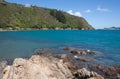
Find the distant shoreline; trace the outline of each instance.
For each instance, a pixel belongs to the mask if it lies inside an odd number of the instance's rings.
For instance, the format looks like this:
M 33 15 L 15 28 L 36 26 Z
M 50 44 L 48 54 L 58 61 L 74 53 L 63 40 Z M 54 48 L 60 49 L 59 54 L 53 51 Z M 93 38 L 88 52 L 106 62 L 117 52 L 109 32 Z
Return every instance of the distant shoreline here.
M 17 29 L 7 28 L 0 28 L 0 32 L 5 31 L 31 31 L 44 30 L 120 30 L 120 29 L 82 29 L 72 28 L 74 29 L 70 28 L 65 28 L 67 29 L 59 28 L 54 29 L 44 28 L 39 29 L 35 28 L 37 29 L 31 28 L 21 28 Z
M 3 31 L 32 31 L 37 30 L 35 31 L 40 30 L 92 30 L 90 29 L 69 29 L 71 28 L 65 29 L 50 29 L 46 28 L 38 29 L 32 29 L 30 28 L 17 30 L 15 29 L 16 30 L 10 29 L 1 29 L 0 27 L 0 32 Z M 94 30 L 96 29 L 91 29 Z

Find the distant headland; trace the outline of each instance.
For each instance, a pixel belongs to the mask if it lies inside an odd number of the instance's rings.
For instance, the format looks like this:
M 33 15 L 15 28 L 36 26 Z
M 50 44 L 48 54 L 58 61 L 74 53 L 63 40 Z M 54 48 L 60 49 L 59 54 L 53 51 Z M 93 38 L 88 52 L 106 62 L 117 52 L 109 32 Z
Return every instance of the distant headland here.
M 120 27 L 110 27 L 108 28 L 103 28 L 106 30 L 120 30 Z
M 107 27 L 100 29 L 96 29 L 99 30 L 120 30 L 120 27 L 116 27 L 115 26 L 111 27 Z

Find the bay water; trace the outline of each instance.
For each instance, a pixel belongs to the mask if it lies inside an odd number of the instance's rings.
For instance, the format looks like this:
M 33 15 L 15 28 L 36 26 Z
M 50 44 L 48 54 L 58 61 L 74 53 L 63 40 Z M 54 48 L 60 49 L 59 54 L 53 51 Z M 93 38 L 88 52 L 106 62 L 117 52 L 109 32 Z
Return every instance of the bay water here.
M 96 57 L 96 59 L 107 64 L 112 65 L 120 65 L 120 31 L 118 30 L 43 30 L 39 31 L 10 31 L 0 32 L 0 60 L 5 59 L 13 59 L 17 57 L 24 57 L 31 56 L 37 49 L 48 48 L 60 49 L 64 47 L 71 47 L 81 49 L 88 49 L 99 52 L 102 56 L 100 57 Z M 58 53 L 60 53 L 59 51 Z

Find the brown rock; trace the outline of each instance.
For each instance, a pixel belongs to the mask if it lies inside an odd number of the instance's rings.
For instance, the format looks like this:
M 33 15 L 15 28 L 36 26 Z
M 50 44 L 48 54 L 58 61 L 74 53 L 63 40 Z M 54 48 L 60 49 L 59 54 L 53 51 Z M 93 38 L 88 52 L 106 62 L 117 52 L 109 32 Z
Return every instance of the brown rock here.
M 48 51 L 49 52 L 52 50 L 49 48 L 44 48 L 46 49 L 42 49 L 36 50 L 36 54 L 39 55 L 49 55 Z
M 64 60 L 64 62 L 68 62 L 72 60 L 71 59 L 67 54 L 62 54 L 57 57 Z
M 75 74 L 75 75 L 77 78 L 78 79 L 105 79 L 103 77 L 99 75 L 95 72 L 91 72 L 87 70 L 84 68 L 83 69 L 79 69 Z
M 120 74 L 119 76 L 120 72 L 120 66 L 103 66 L 99 65 L 95 65 L 92 67 L 95 71 L 99 71 L 102 75 L 103 74 L 105 79 L 120 79 Z
M 3 75 L 4 68 L 7 66 L 7 61 L 3 60 L 5 61 L 0 62 L 0 79 L 2 79 Z
M 64 50 L 69 51 L 73 50 L 72 49 L 71 47 L 67 47 L 65 48 L 64 49 Z
M 76 50 L 72 50 L 71 53 L 73 54 L 86 55 L 95 55 L 96 53 L 96 52 L 88 50 L 82 50 L 74 49 Z
M 8 79 L 10 72 L 10 66 L 7 66 L 4 70 L 4 72 L 2 72 L 6 75 L 3 76 L 3 79 Z
M 74 64 L 71 57 L 66 54 L 62 54 L 57 57 L 60 58 L 62 62 L 66 65 L 67 65 L 67 66 L 72 72 L 76 70 L 77 68 Z
M 72 50 L 71 53 L 74 54 L 78 54 L 83 55 L 84 54 L 85 56 L 86 52 L 82 50 Z
M 91 55 L 95 55 L 97 53 L 94 51 L 88 50 L 84 50 L 87 54 Z
M 3 79 L 9 79 L 11 77 L 13 79 L 67 79 L 72 78 L 72 74 L 71 72 L 66 65 L 60 62 L 59 61 L 59 60 L 54 58 L 51 60 L 49 60 L 49 58 L 43 56 L 35 55 L 33 56 L 28 60 L 20 58 L 16 58 L 14 61 L 13 66 L 13 75 L 9 76 L 7 75 L 11 75 L 9 73 L 5 73 Z M 10 72 L 8 69 L 7 72 L 9 71 Z
M 16 58 L 13 63 L 13 65 L 9 66 L 7 66 L 4 70 L 4 74 L 2 79 L 104 79 L 103 77 L 94 72 L 91 72 L 84 68 L 82 69 L 78 69 L 72 62 L 70 57 L 65 54 L 62 55 L 58 58 L 52 57 L 54 56 L 37 55 L 33 55 L 30 59 Z
M 91 55 L 95 55 L 97 53 L 93 51 L 89 51 L 91 52 L 86 52 Z
M 87 57 L 79 57 L 75 59 L 83 62 L 89 62 L 93 61 L 93 60 Z

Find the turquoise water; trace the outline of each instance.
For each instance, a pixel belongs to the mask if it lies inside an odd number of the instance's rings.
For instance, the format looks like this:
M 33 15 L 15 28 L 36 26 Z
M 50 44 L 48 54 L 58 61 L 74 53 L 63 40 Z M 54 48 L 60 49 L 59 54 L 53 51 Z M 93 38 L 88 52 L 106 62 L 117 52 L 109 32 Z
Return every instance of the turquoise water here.
M 31 56 L 34 52 L 36 50 L 40 48 L 58 48 L 58 49 L 63 47 L 70 46 L 75 48 L 84 49 L 90 49 L 96 51 L 97 51 L 103 55 L 104 56 L 98 57 L 96 57 L 96 59 L 106 63 L 109 64 L 115 65 L 118 64 L 120 65 L 120 31 L 118 30 L 108 30 L 110 31 L 104 30 L 98 30 L 84 31 L 74 30 L 68 31 L 70 30 L 65 30 L 57 31 L 49 30 L 47 31 L 20 31 L 4 32 L 0 32 L 0 59 L 12 59 L 18 57 L 22 57 Z

